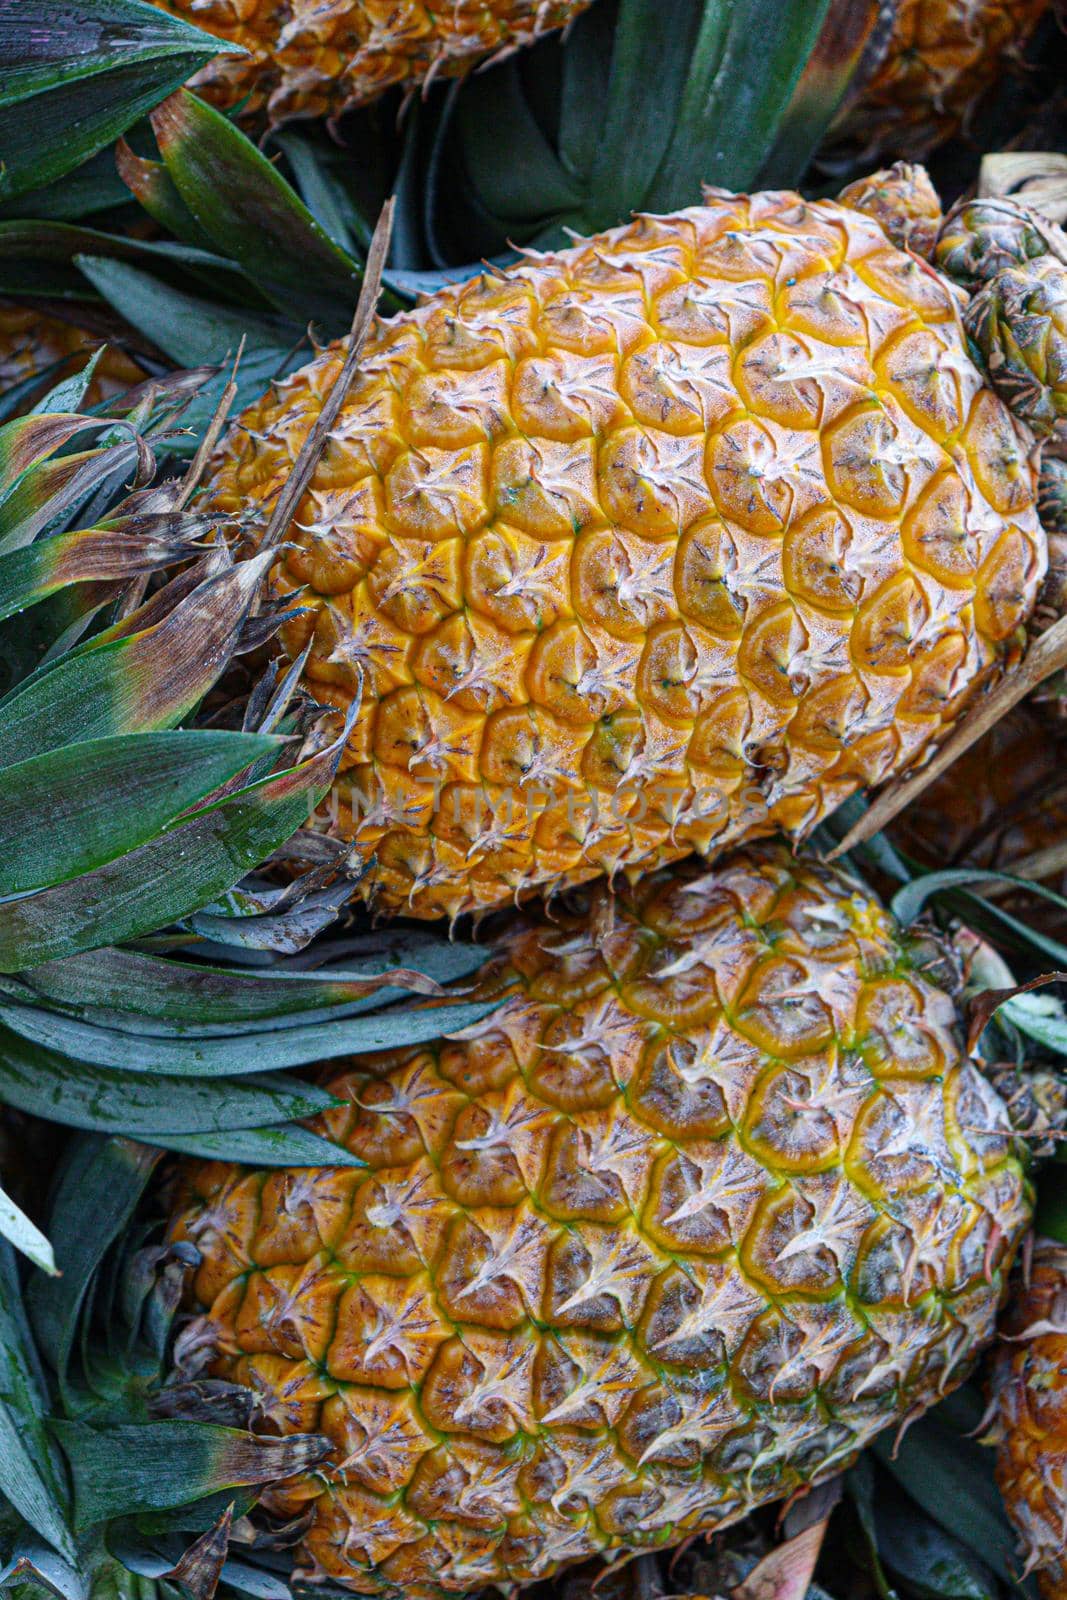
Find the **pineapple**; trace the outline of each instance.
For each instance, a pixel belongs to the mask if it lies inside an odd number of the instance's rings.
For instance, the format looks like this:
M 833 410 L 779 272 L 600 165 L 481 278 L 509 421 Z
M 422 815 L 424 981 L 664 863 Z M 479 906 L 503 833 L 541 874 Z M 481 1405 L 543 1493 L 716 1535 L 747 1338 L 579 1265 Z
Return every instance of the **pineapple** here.
M 931 259 L 944 222 L 940 200 L 928 173 L 922 166 L 897 161 L 890 169 L 876 172 L 849 184 L 837 196 L 839 202 L 873 217 L 880 222 L 891 241 L 900 248 L 910 250 L 926 259 Z
M 890 242 L 877 221 L 853 209 L 784 192 L 739 196 L 713 191 L 704 206 L 629 226 L 437 293 L 414 311 L 378 325 L 274 568 L 274 592 L 301 604 L 280 635 L 290 660 L 308 649 L 305 687 L 342 713 L 361 698 L 345 761 L 318 826 L 355 844 L 370 866 L 360 886 L 381 910 L 436 917 L 498 905 L 539 884 L 560 886 L 785 830 L 801 836 L 850 794 L 902 770 L 936 740 L 1015 647 L 1046 570 L 1045 539 L 1034 509 L 1038 458 L 1033 439 L 983 382 L 966 349 L 954 287 Z M 268 392 L 231 430 L 210 470 L 206 508 L 253 533 L 262 526 L 344 360 L 338 343 Z
M 991 88 L 1004 67 L 1005 57 L 1017 56 L 1049 6 L 1049 0 L 897 0 L 885 9 L 889 33 L 872 75 L 835 131 L 863 145 L 868 156 L 887 151 L 909 160 L 919 159 L 965 124 L 982 96 Z
M 416 88 L 438 77 L 462 74 L 486 58 L 509 53 L 568 23 L 592 2 L 588 0 L 153 0 L 157 4 L 221 38 L 240 44 L 249 54 L 243 57 L 219 56 L 193 82 L 207 97 L 227 106 L 248 96 L 248 111 L 265 113 L 272 124 L 296 118 L 335 115 L 370 101 L 395 84 Z
M 44 383 L 53 383 L 82 369 L 100 342 L 93 334 L 70 323 L 26 307 L 0 302 L 0 394 L 40 374 Z M 146 373 L 122 350 L 110 345 L 101 358 L 84 400 L 85 405 L 94 406 L 143 381 Z
M 973 295 L 966 309 L 965 328 L 980 354 L 990 382 L 1014 412 L 1041 438 L 1067 435 L 1067 236 L 1057 223 L 1007 198 L 981 198 L 959 202 L 946 219 L 934 251 L 934 262 Z
M 1067 430 L 1067 259 L 1049 254 L 1018 267 L 1005 267 L 975 296 L 968 310 L 966 326 L 981 354 L 993 385 L 1017 414 L 1023 416 L 1036 433 L 1045 437 Z
M 1018 1299 L 1012 1302 L 1005 1341 L 998 1354 L 993 1378 L 998 1480 L 1008 1512 L 1019 1534 L 1026 1557 L 1026 1572 L 1036 1572 L 1044 1600 L 1062 1600 L 1067 1594 L 1067 1247 L 1051 1239 L 1037 1240 L 1028 1278 Z
M 333 116 L 372 100 L 394 85 L 420 86 L 438 77 L 461 74 L 480 61 L 509 53 L 574 20 L 593 0 L 152 0 L 155 4 L 248 51 L 245 57 L 220 57 L 193 80 L 203 93 L 225 106 L 247 98 L 247 109 L 277 123 L 297 117 Z M 874 66 L 837 131 L 863 140 L 867 150 L 919 158 L 958 129 L 994 81 L 1007 53 L 1018 53 L 1048 7 L 1049 0 L 882 0 L 883 21 L 875 33 Z M 852 20 L 845 0 L 832 0 L 826 31 Z
M 199 1251 L 178 1365 L 250 1389 L 256 1424 L 268 1432 L 325 1434 L 334 1448 L 326 1464 L 267 1490 L 263 1507 L 299 1535 L 298 1578 L 336 1582 L 361 1592 L 419 1596 L 535 1579 L 591 1554 L 670 1544 L 838 1472 L 874 1434 L 919 1412 L 957 1385 L 992 1332 L 1008 1269 L 1029 1216 L 1028 1186 L 1002 1101 L 962 1051 L 954 1002 L 925 975 L 917 951 L 878 904 L 842 873 L 763 844 L 712 870 L 695 863 L 658 871 L 618 898 L 598 886 L 583 908 L 520 925 L 503 938 L 478 992 L 508 994 L 506 1005 L 472 1030 L 439 1043 L 326 1070 L 321 1080 L 343 1103 L 315 1125 L 366 1167 L 278 1173 L 214 1163 L 186 1164 L 173 1187 L 171 1241 Z

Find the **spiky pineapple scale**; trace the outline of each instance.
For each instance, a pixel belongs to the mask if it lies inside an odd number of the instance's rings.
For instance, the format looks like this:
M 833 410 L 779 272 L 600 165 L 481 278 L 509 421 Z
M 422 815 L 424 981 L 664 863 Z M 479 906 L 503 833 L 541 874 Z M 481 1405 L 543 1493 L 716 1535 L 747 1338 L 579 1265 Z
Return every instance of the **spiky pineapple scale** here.
M 1019 1286 L 1003 1330 L 1007 1340 L 999 1351 L 993 1375 L 995 1437 L 997 1441 L 997 1479 L 1010 1517 L 1019 1534 L 1027 1572 L 1036 1572 L 1043 1600 L 1063 1600 L 1067 1593 L 1067 1247 L 1050 1239 L 1038 1239 L 1026 1278 Z
M 85 367 L 94 349 L 103 341 L 86 330 L 28 307 L 0 302 L 0 393 L 40 374 L 43 382 L 55 382 Z M 142 381 L 146 374 L 121 350 L 109 345 L 98 364 L 84 403 L 90 407 Z
M 855 180 L 839 192 L 837 199 L 843 204 L 870 215 L 879 222 L 893 243 L 926 259 L 932 259 L 935 244 L 944 221 L 939 197 L 929 175 L 923 167 L 897 161 L 891 168 L 878 171 Z
M 197 76 L 196 87 L 226 106 L 246 98 L 249 112 L 265 112 L 272 122 L 335 114 L 370 101 L 395 84 L 416 87 L 437 76 L 453 76 L 494 55 L 511 52 L 572 21 L 592 0 L 153 0 L 160 5 L 224 39 L 240 44 L 248 57 L 221 56 Z
M 304 1571 L 364 1590 L 423 1594 L 533 1578 L 594 1552 L 677 1541 L 841 1468 L 872 1435 L 953 1387 L 992 1328 L 1004 1277 L 1029 1208 L 1003 1105 L 961 1052 L 952 1001 L 913 968 L 892 920 L 843 875 L 764 845 L 714 872 L 693 864 L 647 877 L 619 900 L 597 889 L 587 910 L 521 928 L 506 940 L 484 992 L 511 988 L 508 1004 L 467 1036 L 323 1075 L 344 1106 L 322 1117 L 321 1131 L 367 1161 L 366 1169 L 264 1174 L 219 1164 L 190 1166 L 181 1177 L 172 1232 L 203 1253 L 192 1296 L 201 1313 L 182 1336 L 187 1362 L 250 1388 L 258 1426 L 327 1433 L 336 1449 L 325 1469 L 269 1491 L 267 1508 L 283 1520 L 309 1516 L 300 1559 Z
M 376 330 L 291 530 L 274 584 L 308 608 L 282 635 L 292 657 L 311 644 L 306 679 L 314 694 L 343 710 L 360 693 L 363 705 L 324 822 L 375 859 L 363 885 L 383 908 L 433 916 L 497 904 L 538 883 L 565 883 L 785 829 L 806 831 L 850 793 L 899 771 L 942 731 L 1002 657 L 1032 606 L 1047 558 L 1035 511 L 1033 441 L 989 390 L 968 356 L 952 289 L 928 268 L 891 246 L 877 221 L 840 206 L 778 192 L 743 198 L 716 193 L 704 207 L 630 226 L 443 293 Z M 211 471 L 212 506 L 254 530 L 262 524 L 341 366 L 337 345 L 262 398 L 231 433 Z
M 1010 61 L 1017 58 L 1049 6 L 1049 0 L 897 0 L 885 10 L 891 19 L 888 40 L 875 73 L 839 130 L 862 143 L 869 152 L 919 160 L 962 125 Z

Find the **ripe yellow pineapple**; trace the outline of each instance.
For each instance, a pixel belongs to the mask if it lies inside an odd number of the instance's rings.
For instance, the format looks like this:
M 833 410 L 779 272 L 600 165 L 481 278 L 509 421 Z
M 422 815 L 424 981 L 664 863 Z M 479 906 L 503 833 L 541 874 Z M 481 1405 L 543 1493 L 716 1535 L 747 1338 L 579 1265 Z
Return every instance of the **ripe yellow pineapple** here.
M 393 85 L 419 86 L 439 76 L 461 75 L 480 61 L 506 54 L 572 22 L 593 0 L 152 0 L 218 37 L 240 44 L 248 55 L 218 57 L 193 82 L 200 91 L 226 107 L 246 98 L 250 113 L 266 112 L 270 121 L 337 114 L 372 100 Z M 880 22 L 874 38 L 876 65 L 836 131 L 862 141 L 868 153 L 918 159 L 959 128 L 1012 56 L 1024 46 L 1051 0 L 882 0 Z M 834 0 L 827 26 L 849 11 L 843 0 Z
M 711 871 L 693 862 L 648 876 L 616 899 L 599 886 L 580 909 L 517 927 L 502 942 L 479 992 L 509 992 L 505 1007 L 459 1038 L 323 1071 L 322 1080 L 344 1103 L 315 1126 L 366 1163 L 365 1168 L 259 1172 L 220 1163 L 186 1165 L 175 1186 L 171 1235 L 200 1251 L 178 1362 L 249 1388 L 254 1427 L 327 1434 L 335 1452 L 316 1472 L 273 1486 L 263 1501 L 269 1514 L 300 1529 L 301 1573 L 368 1593 L 425 1595 L 531 1580 L 595 1552 L 671 1544 L 842 1469 L 873 1435 L 934 1402 L 958 1383 L 992 1329 L 1005 1278 L 1029 1214 L 1028 1189 L 1002 1101 L 964 1054 L 952 1000 L 921 971 L 903 933 L 851 878 L 764 844 Z
M 1055 1241 L 1038 1239 L 1024 1290 L 1012 1302 L 993 1376 L 997 1449 L 997 1478 L 1009 1516 L 1018 1531 L 1026 1560 L 1026 1572 L 1036 1572 L 1044 1600 L 1063 1600 L 1067 1595 L 1067 1248 Z
M 345 761 L 320 823 L 375 857 L 361 887 L 382 909 L 432 916 L 497 905 L 538 884 L 562 884 L 724 847 L 780 828 L 801 835 L 853 792 L 900 771 L 941 733 L 1014 646 L 1045 572 L 1046 544 L 1034 508 L 1037 462 L 1033 439 L 984 383 L 966 348 L 955 290 L 931 268 L 891 246 L 878 222 L 852 209 L 783 192 L 744 197 L 713 191 L 705 206 L 631 225 L 448 290 L 376 329 L 274 569 L 274 588 L 307 608 L 281 635 L 292 659 L 310 644 L 306 687 L 342 712 L 363 696 Z M 256 537 L 338 373 L 345 349 L 338 343 L 265 395 L 229 433 L 209 473 L 209 504 Z
M 0 394 L 40 373 L 44 384 L 50 385 L 84 368 L 93 351 L 103 341 L 84 329 L 29 308 L 0 302 Z M 98 365 L 84 402 L 91 407 L 144 380 L 145 374 L 122 350 L 109 345 Z
M 592 0 L 153 0 L 157 4 L 213 34 L 241 45 L 249 54 L 245 57 L 221 56 L 194 79 L 195 88 L 227 106 L 249 95 L 249 111 L 265 111 L 272 122 L 340 113 L 369 101 L 396 84 L 418 86 L 438 76 L 460 75 L 486 58 L 511 52 L 572 21 Z
M 868 154 L 888 153 L 911 160 L 919 159 L 959 129 L 1012 57 L 1016 58 L 1049 6 L 1049 0 L 894 0 L 886 11 L 890 33 L 876 70 L 854 106 L 850 108 L 838 131 L 862 143 Z
M 925 167 L 897 161 L 891 168 L 875 172 L 850 183 L 836 196 L 841 203 L 874 217 L 882 226 L 892 243 L 930 260 L 944 222 L 940 199 Z

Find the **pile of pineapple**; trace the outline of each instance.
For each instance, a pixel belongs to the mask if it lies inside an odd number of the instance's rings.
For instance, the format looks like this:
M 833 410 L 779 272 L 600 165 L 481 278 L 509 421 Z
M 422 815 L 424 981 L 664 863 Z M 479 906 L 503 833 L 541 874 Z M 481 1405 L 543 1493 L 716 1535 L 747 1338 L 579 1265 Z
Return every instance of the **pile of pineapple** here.
M 426 1600 L 535 1583 L 656 1594 L 1001 1596 L 1033 1572 L 1047 1598 L 1067 1597 L 1067 1200 L 1058 1153 L 1067 1123 L 1067 790 L 1062 675 L 1067 668 L 1067 181 L 1057 17 L 1036 0 L 76 0 L 60 14 L 13 0 L 0 44 L 0 782 L 0 1574 L 24 1600 L 354 1594 Z

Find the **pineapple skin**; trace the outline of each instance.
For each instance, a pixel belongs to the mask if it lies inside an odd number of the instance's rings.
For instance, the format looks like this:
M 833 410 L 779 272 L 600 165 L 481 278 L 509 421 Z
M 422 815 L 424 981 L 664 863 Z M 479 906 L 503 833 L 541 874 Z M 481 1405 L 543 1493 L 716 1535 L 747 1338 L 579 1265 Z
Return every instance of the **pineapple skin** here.
M 877 171 L 850 183 L 836 197 L 840 203 L 872 216 L 881 224 L 892 243 L 932 261 L 936 242 L 944 222 L 940 199 L 929 175 L 922 166 L 897 161 L 891 168 Z
M 1022 416 L 1035 433 L 1043 437 L 1067 437 L 1067 267 L 1053 255 L 1002 270 L 971 301 L 964 325 L 981 354 L 992 384 L 1018 416 Z
M 371 101 L 395 85 L 420 87 L 438 76 L 460 76 L 485 59 L 510 53 L 571 22 L 592 0 L 152 0 L 162 8 L 219 37 L 242 45 L 249 58 L 218 57 L 192 80 L 193 86 L 213 102 L 228 107 L 248 96 L 248 114 L 264 114 L 273 125 L 297 118 L 335 116 Z
M 992 1333 L 1008 1270 L 1029 1216 L 1029 1192 L 1003 1102 L 962 1051 L 953 1001 L 916 969 L 896 923 L 845 874 L 764 844 L 711 871 L 693 862 L 646 877 L 618 899 L 600 885 L 555 919 L 523 924 L 503 940 L 480 991 L 511 993 L 503 1009 L 455 1040 L 325 1069 L 321 1080 L 347 1104 L 316 1119 L 316 1129 L 368 1163 L 362 1170 L 259 1172 L 220 1163 L 185 1163 L 175 1187 L 170 1235 L 199 1250 L 178 1364 L 250 1388 L 255 1427 L 327 1434 L 336 1451 L 316 1473 L 273 1486 L 263 1503 L 272 1518 L 308 1518 L 297 1557 L 300 1575 L 368 1592 L 422 1596 L 532 1581 L 591 1554 L 669 1545 L 841 1470 L 870 1438 L 951 1391 Z
M 1035 512 L 1034 439 L 987 387 L 967 353 L 955 291 L 929 267 L 891 245 L 877 220 L 832 202 L 809 203 L 789 191 L 740 197 L 713 191 L 705 206 L 629 226 L 452 289 L 376 328 L 273 574 L 275 591 L 307 608 L 280 636 L 291 660 L 310 644 L 305 686 L 341 712 L 362 692 L 361 710 L 320 824 L 375 857 L 360 887 L 384 911 L 436 917 L 498 905 L 542 883 L 559 885 L 725 847 L 781 829 L 800 837 L 849 795 L 907 768 L 1015 648 L 1046 569 L 1046 542 Z M 342 365 L 340 343 L 264 395 L 231 430 L 209 472 L 208 505 L 255 539 Z
M 1067 1595 L 1067 1247 L 1047 1239 L 1037 1239 L 1028 1279 L 1014 1299 L 1003 1331 L 1012 1342 L 1001 1345 L 993 1373 L 995 1435 L 997 1440 L 997 1480 L 1010 1518 L 1019 1535 L 1028 1573 L 1035 1571 L 1044 1600 L 1064 1600 Z
M 888 44 L 873 77 L 835 131 L 862 144 L 866 157 L 890 152 L 896 159 L 919 160 L 965 125 L 974 109 L 1004 70 L 1006 59 L 1019 55 L 1049 6 L 1050 0 L 895 0 Z
M 30 308 L 0 303 L 0 394 L 61 362 L 47 381 L 52 384 L 83 369 L 95 348 L 102 342 L 98 336 L 59 319 L 42 314 Z M 146 373 L 121 350 L 109 345 L 99 363 L 82 404 L 94 406 L 143 381 Z

